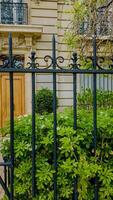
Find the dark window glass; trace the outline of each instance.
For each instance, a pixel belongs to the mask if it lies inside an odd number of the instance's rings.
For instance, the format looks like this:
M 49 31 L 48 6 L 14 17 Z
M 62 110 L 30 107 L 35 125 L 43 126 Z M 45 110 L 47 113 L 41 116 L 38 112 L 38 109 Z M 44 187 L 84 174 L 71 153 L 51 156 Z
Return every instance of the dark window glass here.
M 9 24 L 13 23 L 13 6 L 11 6 L 11 2 L 12 3 L 14 2 L 11 0 L 3 0 L 1 3 L 1 23 L 5 24 Z
M 23 3 L 22 0 L 2 0 L 0 6 L 1 4 L 1 23 L 4 24 L 26 24 L 27 22 L 27 9 L 26 4 Z

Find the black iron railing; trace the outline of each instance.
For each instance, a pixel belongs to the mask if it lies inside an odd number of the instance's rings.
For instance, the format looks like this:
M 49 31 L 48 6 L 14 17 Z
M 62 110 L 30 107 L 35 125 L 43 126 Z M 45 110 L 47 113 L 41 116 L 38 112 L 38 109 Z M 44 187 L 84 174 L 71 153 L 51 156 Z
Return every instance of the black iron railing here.
M 15 200 L 14 193 L 14 165 L 15 157 L 14 144 L 15 140 L 14 135 L 15 130 L 14 127 L 14 84 L 13 73 L 30 73 L 32 81 L 32 126 L 31 137 L 32 155 L 31 153 L 32 159 L 32 183 L 31 181 L 32 189 L 32 195 L 31 200 L 38 195 L 37 186 L 36 181 L 36 157 L 37 153 L 36 146 L 36 128 L 35 124 L 36 120 L 35 115 L 35 87 L 36 79 L 35 75 L 41 73 L 48 74 L 52 74 L 53 78 L 53 137 L 53 164 L 55 172 L 53 176 L 53 182 L 54 200 L 58 200 L 59 198 L 58 172 L 58 143 L 59 145 L 57 127 L 58 129 L 57 110 L 57 98 L 56 100 L 57 82 L 56 75 L 60 73 L 65 74 L 71 73 L 73 76 L 73 120 L 73 129 L 77 131 L 79 126 L 78 124 L 77 91 L 77 74 L 92 74 L 93 90 L 93 110 L 92 131 L 93 139 L 92 144 L 92 148 L 94 157 L 96 157 L 98 139 L 97 141 L 97 121 L 98 123 L 97 114 L 97 75 L 99 74 L 101 75 L 106 74 L 113 75 L 113 64 L 110 68 L 108 67 L 104 68 L 97 63 L 97 54 L 96 35 L 94 36 L 93 41 L 93 54 L 92 67 L 90 70 L 89 68 L 85 69 L 77 63 L 78 59 L 77 58 L 77 54 L 73 53 L 71 60 L 70 65 L 65 67 L 59 65 L 64 63 L 64 58 L 60 56 L 57 57 L 56 52 L 56 43 L 55 36 L 53 36 L 52 49 L 52 56 L 48 55 L 44 56 L 45 66 L 43 69 L 37 61 L 37 58 L 34 51 L 31 54 L 30 61 L 28 66 L 19 65 L 15 64 L 15 58 L 12 51 L 12 38 L 10 33 L 9 38 L 9 54 L 7 63 L 3 63 L 0 67 L 0 73 L 9 73 L 10 85 L 10 160 L 5 159 L 4 162 L 0 162 L 0 167 L 4 167 L 5 174 L 4 179 L 0 176 L 0 184 L 4 190 L 9 200 Z M 78 182 L 79 178 L 78 175 L 74 175 L 72 183 L 73 187 L 73 200 L 79 200 Z M 95 174 L 94 181 L 92 186 L 94 189 L 94 200 L 98 200 L 99 198 L 98 192 L 100 183 L 98 179 L 98 174 Z M 76 158 L 78 156 L 77 151 L 75 146 L 74 153 Z M 8 170 L 11 174 L 8 176 Z M 10 180 L 6 180 L 7 176 Z
M 28 24 L 28 7 L 27 3 L 11 3 L 1 2 L 0 5 L 0 23 L 3 24 Z

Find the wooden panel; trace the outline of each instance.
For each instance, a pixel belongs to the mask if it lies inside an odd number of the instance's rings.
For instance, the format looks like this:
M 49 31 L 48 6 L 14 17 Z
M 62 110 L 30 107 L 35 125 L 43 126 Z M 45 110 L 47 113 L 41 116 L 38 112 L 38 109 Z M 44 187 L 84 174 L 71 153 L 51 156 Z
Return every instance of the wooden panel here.
M 25 99 L 25 93 L 24 89 L 25 85 L 24 80 L 24 75 L 20 74 L 15 74 L 14 77 L 14 115 L 17 116 L 23 115 L 25 111 L 25 107 L 24 103 Z M 9 83 L 9 76 L 7 75 L 1 75 L 1 95 L 0 93 L 1 97 L 1 127 L 3 127 L 6 121 L 9 120 L 10 112 L 10 100 Z

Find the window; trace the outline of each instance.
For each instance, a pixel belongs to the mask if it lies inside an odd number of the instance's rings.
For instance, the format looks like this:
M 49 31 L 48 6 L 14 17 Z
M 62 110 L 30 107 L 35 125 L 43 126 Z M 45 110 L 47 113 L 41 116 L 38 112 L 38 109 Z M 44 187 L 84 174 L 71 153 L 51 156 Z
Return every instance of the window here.
M 27 24 L 27 4 L 23 3 L 22 0 L 1 0 L 0 7 L 1 5 L 0 13 L 1 19 L 1 23 L 4 24 Z
M 97 35 L 106 36 L 106 35 L 110 35 L 112 34 L 113 26 L 113 9 L 110 3 L 110 7 L 109 5 L 101 7 L 100 6 L 97 10 L 96 17 L 97 20 L 95 21 L 89 17 L 89 18 L 84 19 L 84 21 L 80 26 L 79 30 L 80 34 L 85 34 L 90 35 L 94 33 L 94 29 L 95 30 Z
M 110 10 L 105 11 L 107 10 L 100 10 L 98 14 L 98 18 L 97 31 L 97 35 L 110 35 L 112 30 L 112 9 L 108 9 Z

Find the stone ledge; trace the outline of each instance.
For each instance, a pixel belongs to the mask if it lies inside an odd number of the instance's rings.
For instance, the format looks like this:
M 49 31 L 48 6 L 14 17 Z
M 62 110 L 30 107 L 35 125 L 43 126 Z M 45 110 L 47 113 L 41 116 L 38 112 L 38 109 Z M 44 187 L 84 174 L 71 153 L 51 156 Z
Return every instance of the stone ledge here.
M 22 25 L 8 24 L 0 24 L 0 33 L 7 33 L 12 32 L 10 33 L 15 34 L 19 33 L 17 34 L 23 33 L 21 34 L 35 35 L 39 37 L 41 37 L 41 35 L 43 31 L 43 27 L 41 27 L 34 25 Z
M 43 28 L 39 26 L 33 25 L 17 25 L 13 24 L 15 25 L 9 24 L 11 25 L 4 24 L 0 24 L 0 50 L 5 49 L 9 48 L 8 47 L 8 33 L 11 32 L 13 37 L 13 48 L 19 48 L 23 49 L 28 48 L 28 49 L 31 48 L 29 49 L 33 48 L 36 49 L 37 44 L 38 40 L 41 36 L 41 35 L 43 32 Z

